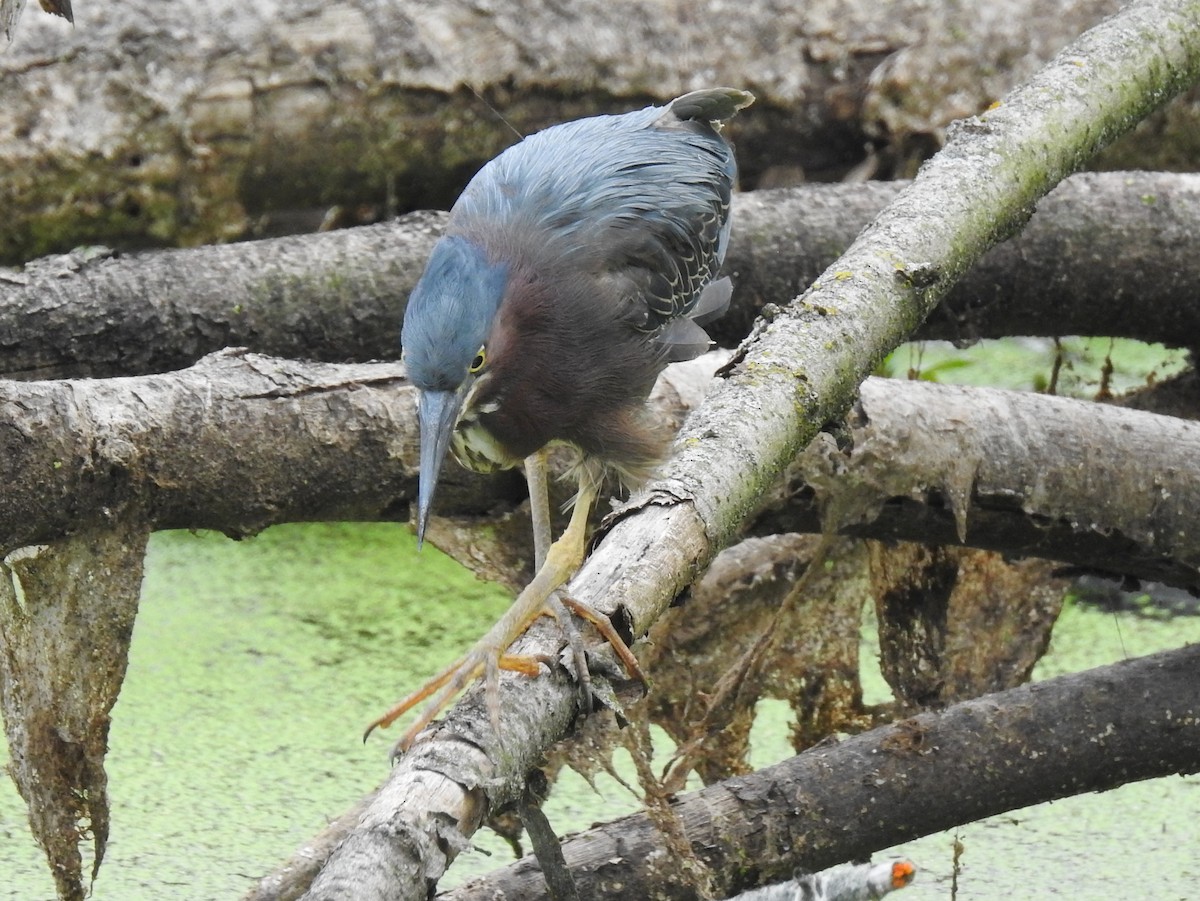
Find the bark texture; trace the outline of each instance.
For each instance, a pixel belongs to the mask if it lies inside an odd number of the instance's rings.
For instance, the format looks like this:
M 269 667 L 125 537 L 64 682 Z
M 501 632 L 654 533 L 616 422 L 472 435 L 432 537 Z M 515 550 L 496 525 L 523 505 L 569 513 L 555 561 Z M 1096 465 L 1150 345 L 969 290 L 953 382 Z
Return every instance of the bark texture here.
M 405 519 L 415 498 L 419 448 L 415 390 L 408 387 L 402 364 L 306 364 L 232 350 L 210 355 L 188 370 L 152 376 L 36 382 L 0 382 L 0 475 L 10 487 L 0 498 L 0 549 L 57 540 L 89 526 L 108 526 L 118 515 L 137 519 L 148 529 L 211 528 L 236 537 L 250 534 L 283 521 Z M 512 510 L 526 495 L 524 480 L 515 471 L 486 477 L 449 465 L 439 484 L 439 510 L 459 515 L 481 517 L 499 506 Z M 667 369 L 650 400 L 663 418 L 677 422 L 703 398 L 714 368 L 729 355 L 716 354 Z
M 1200 340 L 1200 317 L 1192 300 L 1200 289 L 1200 266 L 1191 237 L 1200 231 L 1200 176 L 1189 174 L 1128 172 L 1077 174 L 1065 180 L 1036 204 L 1036 209 L 1022 230 L 989 250 L 960 279 L 913 337 L 959 340 L 1016 336 L 1112 335 L 1191 348 Z M 732 310 L 711 329 L 720 342 L 731 345 L 742 339 L 765 304 L 783 305 L 805 290 L 844 251 L 879 212 L 902 192 L 907 183 L 873 183 L 857 185 L 814 185 L 777 191 L 755 191 L 735 197 L 734 232 L 726 267 L 737 285 Z
M 862 536 L 972 546 L 1070 561 L 1099 571 L 1127 571 L 1200 592 L 1200 536 L 1187 520 L 1200 490 L 1200 423 L 1052 396 L 868 378 L 862 385 L 859 403 L 842 428 L 823 434 L 802 454 L 781 513 L 765 512 L 757 528 L 808 531 L 818 528 Z
M 729 892 L 790 877 L 796 867 L 811 871 L 990 815 L 1080 793 L 1105 790 L 1130 781 L 1200 771 L 1200 711 L 1194 686 L 1200 647 L 1192 646 L 968 700 L 939 713 L 924 713 L 834 744 L 812 749 L 789 761 L 685 795 L 673 804 L 695 853 L 717 874 L 721 890 Z M 582 896 L 600 901 L 631 897 L 684 901 L 699 898 L 692 889 L 661 880 L 658 832 L 645 816 L 635 814 L 563 841 L 563 851 Z M 529 858 L 438 897 L 446 901 L 539 901 L 546 898 L 544 881 L 534 859 Z
M 434 4 L 377 0 L 158 3 L 129 0 L 118 5 L 81 4 L 75 25 L 40 15 L 27 16 L 0 60 L 4 88 L 0 116 L 0 204 L 9 214 L 0 230 L 0 261 L 15 262 L 97 241 L 129 247 L 206 243 L 240 237 L 315 229 L 322 222 L 361 222 L 407 210 L 447 206 L 476 168 L 515 139 L 492 105 L 523 135 L 557 121 L 666 99 L 699 87 L 723 82 L 756 91 L 760 102 L 733 126 L 747 186 L 785 182 L 801 173 L 824 180 L 840 178 L 849 168 L 904 173 L 938 147 L 951 120 L 982 112 L 1079 34 L 1119 8 L 1116 0 L 997 0 L 984 15 L 971 6 L 904 0 L 886 5 L 855 0 L 742 6 L 733 14 L 717 3 L 681 6 L 665 0 L 583 0 L 565 7 L 531 2 L 482 6 L 463 0 Z M 1198 157 L 1195 101 L 1178 105 L 1114 158 L 1129 168 L 1180 168 Z
M 442 214 L 411 214 L 400 223 L 339 231 L 302 238 L 285 238 L 125 256 L 97 248 L 41 259 L 19 271 L 0 271 L 0 365 L 9 378 L 36 379 L 138 375 L 188 367 L 205 354 L 236 346 L 274 355 L 337 362 L 396 358 L 399 353 L 399 333 L 405 304 L 445 220 Z
M 396 358 L 404 304 L 446 219 L 442 213 L 419 213 L 391 223 L 298 237 L 144 254 L 76 253 L 39 260 L 20 270 L 0 270 L 0 372 L 16 378 L 135 375 L 181 368 L 225 346 L 244 346 L 260 353 L 337 362 Z M 957 340 L 1018 335 L 1110 335 L 1191 347 L 1200 335 L 1200 260 L 1191 237 L 1200 232 L 1200 175 L 1138 172 L 1075 175 L 1042 199 L 1023 232 L 993 248 L 966 273 L 916 335 Z M 811 284 L 906 185 L 897 182 L 854 185 L 818 185 L 736 195 L 732 241 L 725 268 L 737 284 L 731 310 L 708 329 L 721 344 L 736 346 L 766 305 L 784 306 Z
M 189 370 L 158 376 L 124 379 L 1 383 L 3 480 L 10 486 L 0 503 L 4 549 L 50 541 L 122 516 L 139 520 L 146 528 L 215 528 L 232 535 L 251 534 L 274 522 L 324 515 L 348 519 L 385 518 L 390 504 L 404 505 L 415 489 L 415 472 L 403 464 L 416 458 L 417 433 L 403 404 L 411 398 L 392 389 L 405 380 L 401 366 L 314 367 L 232 351 L 211 356 Z

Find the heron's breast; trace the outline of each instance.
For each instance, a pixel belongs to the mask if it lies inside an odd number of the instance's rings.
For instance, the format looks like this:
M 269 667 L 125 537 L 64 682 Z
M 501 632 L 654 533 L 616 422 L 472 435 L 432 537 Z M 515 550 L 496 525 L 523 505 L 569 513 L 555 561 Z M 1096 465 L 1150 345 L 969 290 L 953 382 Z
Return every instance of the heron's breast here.
M 477 418 L 464 418 L 459 421 L 452 437 L 452 452 L 460 464 L 474 472 L 487 473 L 514 467 L 521 459 L 508 452 L 502 444 Z

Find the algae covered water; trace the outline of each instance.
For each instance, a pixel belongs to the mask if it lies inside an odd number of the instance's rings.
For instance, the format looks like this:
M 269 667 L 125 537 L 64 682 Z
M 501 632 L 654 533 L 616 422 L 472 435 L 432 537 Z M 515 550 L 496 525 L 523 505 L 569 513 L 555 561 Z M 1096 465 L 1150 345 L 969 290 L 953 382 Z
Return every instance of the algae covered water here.
M 261 876 L 386 775 L 391 734 L 360 742 L 363 726 L 410 688 L 472 642 L 508 605 L 505 596 L 428 548 L 418 557 L 408 528 L 384 524 L 311 524 L 278 526 L 242 543 L 209 533 L 158 533 L 152 538 L 126 685 L 114 710 L 108 763 L 113 817 L 109 850 L 92 898 L 98 901 L 237 899 Z M 1015 812 L 959 829 L 959 899 L 1027 899 L 1190 898 L 1200 879 L 1200 776 L 1157 780 Z M 1038 679 L 1200 640 L 1200 619 L 1153 620 L 1067 607 Z M 28 833 L 23 805 L 9 779 L 0 781 L 0 899 L 51 901 L 54 893 L 42 854 Z M 600 776 L 603 798 L 568 773 L 546 808 L 560 834 L 636 809 L 638 801 L 615 782 Z M 953 832 L 896 848 L 922 867 L 916 882 L 901 899 L 951 898 Z M 776 705 L 755 729 L 755 763 L 770 764 L 787 754 L 783 705 Z M 506 862 L 507 846 L 491 835 L 480 835 L 477 849 L 460 857 L 445 885 Z

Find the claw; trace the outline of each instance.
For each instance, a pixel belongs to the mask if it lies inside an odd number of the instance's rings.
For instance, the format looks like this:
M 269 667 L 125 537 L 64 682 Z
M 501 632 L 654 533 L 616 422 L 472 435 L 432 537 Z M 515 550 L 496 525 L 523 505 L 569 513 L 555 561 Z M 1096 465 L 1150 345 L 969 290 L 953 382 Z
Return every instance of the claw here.
M 561 599 L 563 604 L 579 617 L 592 624 L 606 641 L 610 644 L 632 679 L 647 685 L 648 681 L 636 658 L 626 643 L 616 631 L 608 617 L 589 606 L 564 595 Z

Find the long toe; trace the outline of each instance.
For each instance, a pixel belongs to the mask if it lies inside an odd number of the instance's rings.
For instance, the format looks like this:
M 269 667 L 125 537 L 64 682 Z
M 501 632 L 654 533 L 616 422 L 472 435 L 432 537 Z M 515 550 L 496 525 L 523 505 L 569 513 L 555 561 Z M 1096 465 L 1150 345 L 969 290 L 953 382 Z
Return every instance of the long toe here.
M 534 675 L 538 672 L 538 658 L 505 654 L 508 648 L 544 611 L 544 603 L 549 592 L 543 589 L 535 576 L 534 582 L 524 590 L 514 603 L 471 650 L 401 701 L 368 727 L 364 739 L 376 728 L 385 728 L 425 702 L 420 715 L 408 728 L 397 744 L 397 749 L 402 752 L 408 748 L 419 733 L 447 708 L 453 699 L 481 675 L 487 673 L 488 705 L 493 724 L 498 727 L 498 670 L 502 668 Z
M 611 620 L 607 616 L 588 605 L 564 595 L 561 602 L 579 617 L 592 624 L 612 648 L 631 678 L 645 685 L 648 681 L 635 656 L 626 643 L 613 626 Z

